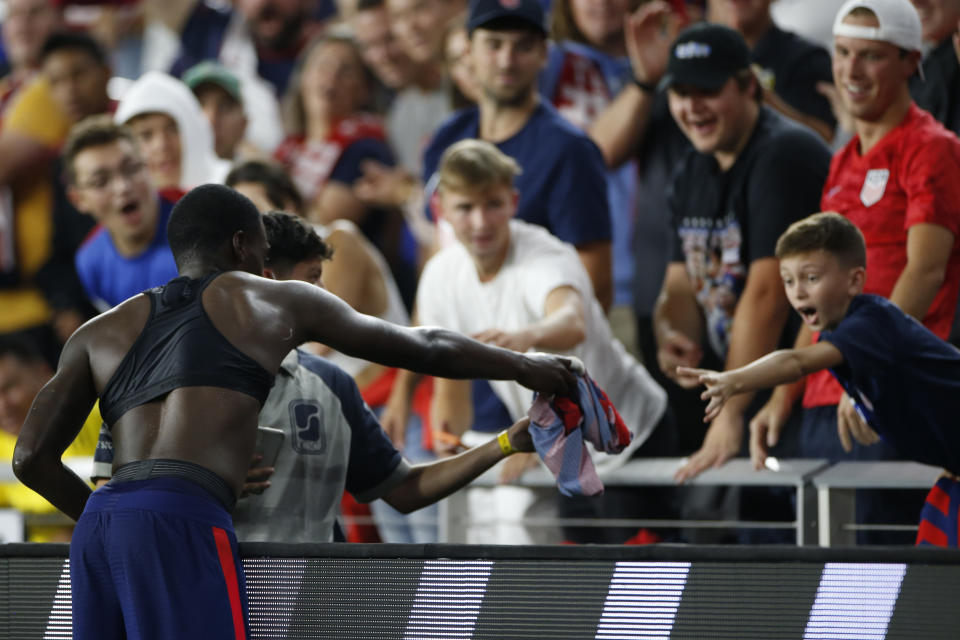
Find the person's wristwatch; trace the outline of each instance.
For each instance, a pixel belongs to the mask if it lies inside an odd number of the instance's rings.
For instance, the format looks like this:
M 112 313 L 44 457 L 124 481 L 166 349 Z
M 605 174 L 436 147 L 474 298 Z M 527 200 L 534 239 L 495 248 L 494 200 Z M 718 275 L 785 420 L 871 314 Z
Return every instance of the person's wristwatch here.
M 633 80 L 634 84 L 643 92 L 652 94 L 656 93 L 657 88 L 655 83 L 651 83 L 646 81 L 642 81 L 634 77 Z

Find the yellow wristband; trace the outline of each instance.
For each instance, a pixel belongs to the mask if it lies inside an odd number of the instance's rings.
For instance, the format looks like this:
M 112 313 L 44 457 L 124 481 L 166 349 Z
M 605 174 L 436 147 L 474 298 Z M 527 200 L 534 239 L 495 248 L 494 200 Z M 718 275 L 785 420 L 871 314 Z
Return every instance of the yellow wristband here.
M 505 429 L 498 434 L 497 439 L 502 452 L 506 456 L 510 456 L 518 451 L 512 447 L 509 438 L 508 431 Z

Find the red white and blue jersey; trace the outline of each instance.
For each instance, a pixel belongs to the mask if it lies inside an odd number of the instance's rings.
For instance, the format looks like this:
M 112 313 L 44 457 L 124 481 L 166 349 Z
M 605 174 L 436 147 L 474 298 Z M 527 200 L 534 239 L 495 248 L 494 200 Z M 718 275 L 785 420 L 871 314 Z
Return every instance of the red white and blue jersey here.
M 907 235 L 910 228 L 919 224 L 932 224 L 946 229 L 954 235 L 954 244 L 946 266 L 943 280 L 922 322 L 938 337 L 947 338 L 953 322 L 960 287 L 960 142 L 954 134 L 935 121 L 929 113 L 912 105 L 901 123 L 863 155 L 860 151 L 859 138 L 855 137 L 833 157 L 821 200 L 820 211 L 836 211 L 852 221 L 863 233 L 867 248 L 864 292 L 889 297 L 907 263 Z M 803 407 L 830 406 L 839 403 L 841 391 L 824 371 L 807 376 Z

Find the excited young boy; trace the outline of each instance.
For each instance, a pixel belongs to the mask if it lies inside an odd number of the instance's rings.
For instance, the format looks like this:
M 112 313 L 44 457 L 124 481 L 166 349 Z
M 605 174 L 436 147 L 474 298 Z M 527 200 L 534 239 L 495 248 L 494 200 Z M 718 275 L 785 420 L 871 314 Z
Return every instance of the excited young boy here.
M 929 493 L 916 543 L 958 547 L 958 511 L 960 500 L 960 448 L 960 431 L 956 427 L 956 399 L 960 394 L 960 353 L 884 298 L 861 293 L 865 276 L 866 251 L 862 234 L 853 223 L 836 213 L 818 213 L 791 225 L 778 241 L 776 251 L 787 298 L 809 328 L 821 331 L 819 342 L 805 347 L 777 351 L 740 368 L 724 372 L 679 367 L 678 374 L 705 384 L 704 399 L 709 399 L 704 420 L 712 419 L 731 395 L 793 382 L 814 371 L 829 369 L 854 402 L 864 424 L 838 433 L 845 449 L 851 449 L 850 436 L 862 444 L 872 444 L 882 437 L 906 458 L 945 468 L 946 472 Z M 767 444 L 775 442 L 778 434 L 752 429 L 750 447 L 753 463 L 759 467 L 765 458 Z

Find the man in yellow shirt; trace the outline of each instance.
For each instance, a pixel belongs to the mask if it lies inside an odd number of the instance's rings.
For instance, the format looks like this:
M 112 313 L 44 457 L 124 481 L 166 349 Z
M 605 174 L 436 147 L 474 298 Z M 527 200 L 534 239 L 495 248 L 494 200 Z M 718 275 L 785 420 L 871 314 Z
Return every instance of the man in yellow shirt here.
M 12 461 L 14 445 L 35 396 L 52 375 L 52 371 L 42 356 L 20 341 L 0 336 L 0 460 L 9 466 Z M 19 482 L 0 483 L 0 508 L 14 508 L 28 515 L 47 514 L 56 514 L 58 510 L 38 494 Z M 95 408 L 88 418 L 77 438 L 65 453 L 64 457 L 92 457 L 95 451 L 101 421 L 99 411 Z M 27 538 L 32 542 L 69 541 L 73 523 L 59 525 L 28 525 Z

